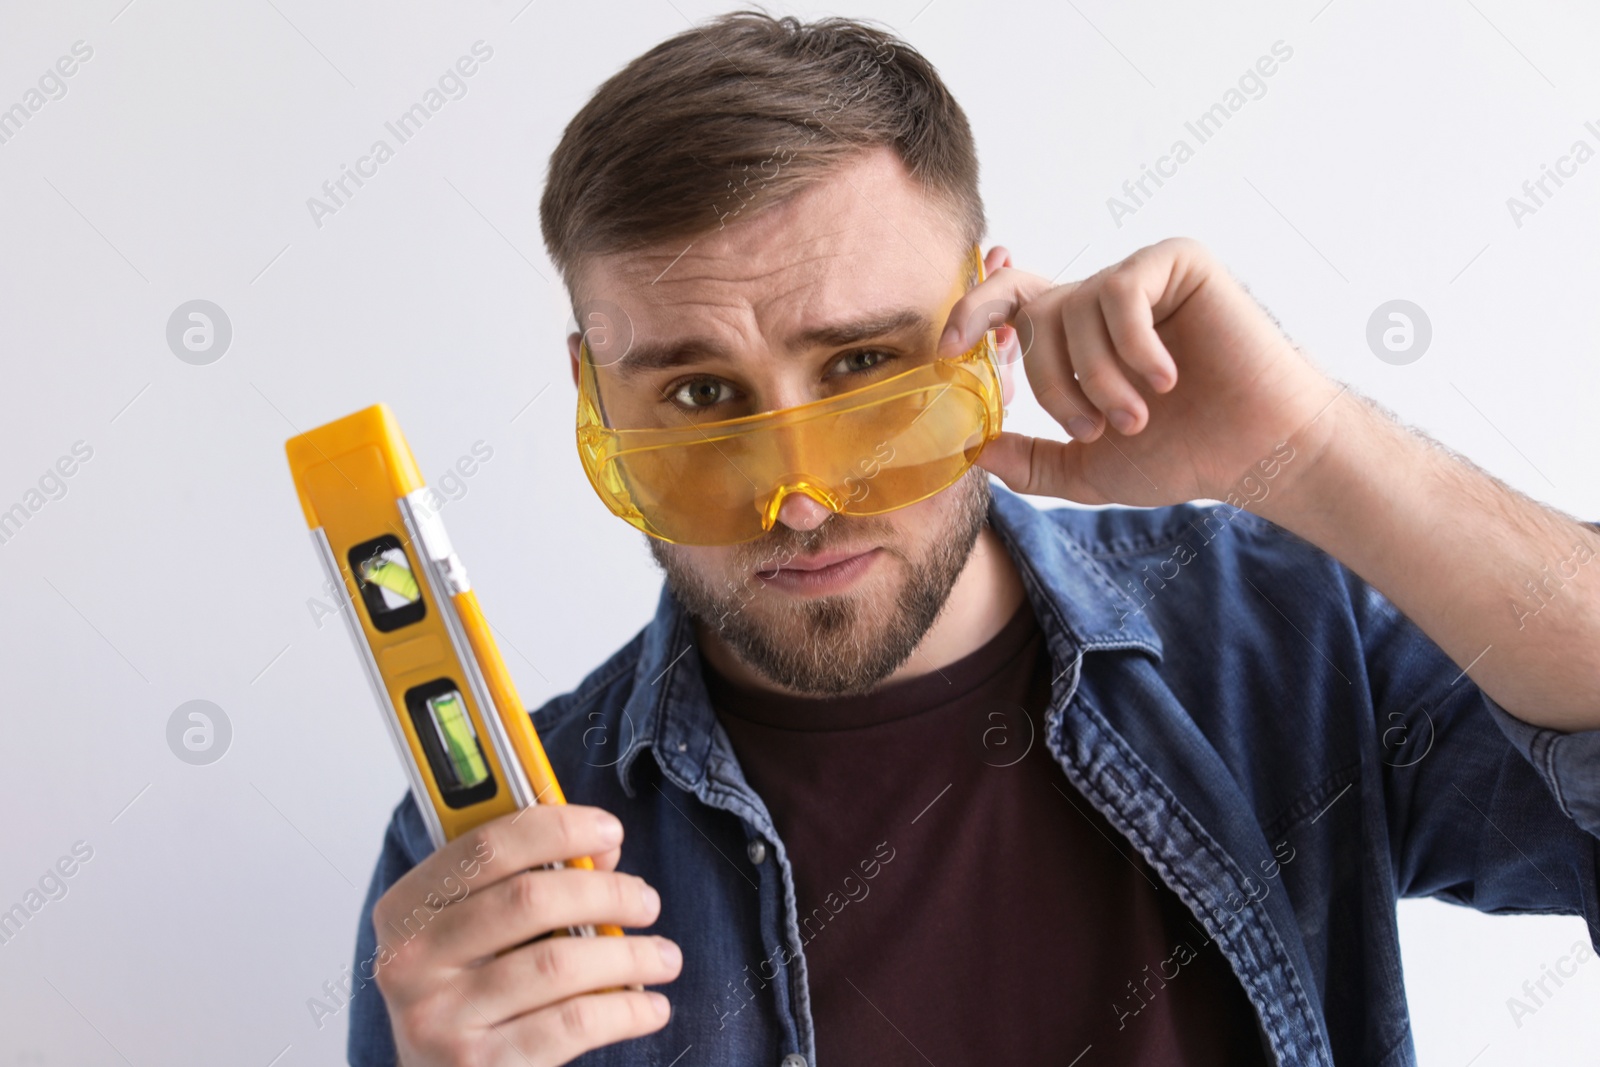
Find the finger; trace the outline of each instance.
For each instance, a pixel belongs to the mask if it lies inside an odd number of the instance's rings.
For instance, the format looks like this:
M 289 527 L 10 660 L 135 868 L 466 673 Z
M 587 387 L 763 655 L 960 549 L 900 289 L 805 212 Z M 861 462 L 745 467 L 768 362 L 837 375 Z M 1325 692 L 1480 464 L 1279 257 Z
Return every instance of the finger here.
M 1061 312 L 1072 370 L 1084 394 L 1118 432 L 1124 434 L 1134 433 L 1143 427 L 1147 414 L 1145 403 L 1126 376 L 1096 300 L 1091 298 L 1064 302 Z
M 1219 274 L 1228 288 L 1237 291 L 1237 287 L 1215 261 L 1205 246 L 1190 238 L 1172 236 L 1140 250 L 1129 257 L 1128 266 L 1137 268 L 1155 321 L 1162 322 L 1177 311 L 1205 282 Z
M 1086 504 L 1102 504 L 1112 502 L 1092 489 L 1082 475 L 1085 444 L 1074 442 L 1062 442 L 1005 432 L 988 444 L 978 457 L 978 465 L 993 473 L 1015 492 L 1058 497 Z
M 1004 323 L 1017 324 L 1026 348 L 1029 330 L 1016 321 L 1017 311 L 1051 287 L 1047 279 L 1008 267 L 1003 267 L 988 275 L 983 282 L 972 288 L 952 306 L 935 353 L 938 358 L 954 358 L 971 349 L 986 331 Z
M 1085 394 L 1072 372 L 1072 360 L 1061 316 L 1052 312 L 1039 316 L 1036 344 L 1029 349 L 1023 360 L 1030 384 L 1042 407 L 1077 440 L 1088 441 L 1096 439 L 1104 429 L 1104 417 Z M 1031 309 L 1024 307 L 1022 314 L 1027 315 Z
M 570 869 L 525 871 L 497 883 L 446 911 L 433 920 L 429 953 L 438 966 L 459 967 L 549 932 L 575 926 L 604 923 L 630 927 L 647 927 L 659 917 L 659 895 L 643 879 L 625 873 Z
M 1154 260 L 1137 261 L 1107 275 L 1099 290 L 1099 307 L 1108 333 L 1114 344 L 1117 356 L 1159 393 L 1166 393 L 1176 384 L 1177 370 L 1175 362 L 1155 331 L 1152 305 L 1165 293 L 1165 273 Z
M 469 958 L 451 952 L 452 940 L 445 932 L 456 927 L 457 913 L 475 896 L 530 868 L 617 847 L 622 832 L 619 820 L 600 809 L 573 805 L 539 805 L 493 820 L 448 843 L 421 861 L 392 885 L 375 904 L 371 918 L 379 941 L 396 952 L 404 945 L 404 965 L 386 968 L 388 981 L 400 987 L 429 980 L 429 973 L 440 964 L 458 965 Z M 507 940 L 496 949 L 516 944 L 516 940 Z M 470 915 L 478 911 L 476 905 L 467 908 Z
M 499 1022 L 560 1001 L 577 994 L 627 986 L 651 985 L 673 981 L 681 971 L 682 955 L 677 944 L 663 937 L 630 936 L 626 937 L 550 937 L 522 947 L 464 973 L 456 982 L 462 993 L 489 1019 Z
M 594 854 L 592 858 L 596 869 L 606 871 L 611 871 L 615 869 L 620 859 L 621 848 L 615 848 L 605 852 Z
M 390 911 L 406 915 L 431 895 L 452 899 L 451 882 L 466 882 L 470 889 L 479 890 L 522 871 L 619 847 L 623 834 L 620 820 L 602 809 L 577 805 L 537 805 L 487 823 L 449 842 L 419 862 L 390 888 L 374 909 L 375 924 L 391 918 Z
M 985 445 L 975 461 L 977 465 L 1000 478 L 1003 483 L 1014 490 L 1028 482 L 1032 447 L 1036 438 L 1005 431 Z
M 584 994 L 536 1011 L 496 1027 L 503 1039 L 503 1054 L 489 1061 L 497 1067 L 545 1067 L 568 1062 L 586 1051 L 656 1031 L 668 1023 L 671 1012 L 670 1003 L 661 992 L 620 992 Z

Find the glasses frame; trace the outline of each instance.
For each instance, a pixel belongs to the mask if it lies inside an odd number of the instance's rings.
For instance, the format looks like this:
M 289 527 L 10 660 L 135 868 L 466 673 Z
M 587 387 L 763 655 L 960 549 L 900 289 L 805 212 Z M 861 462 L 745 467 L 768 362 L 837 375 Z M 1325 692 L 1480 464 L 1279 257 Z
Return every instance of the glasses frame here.
M 921 496 L 879 509 L 851 509 L 823 487 L 809 486 L 798 489 L 836 513 L 879 514 L 908 506 L 947 488 L 963 477 L 986 445 L 1000 434 L 1003 418 L 1002 381 L 993 328 L 986 329 L 975 344 L 960 356 L 942 357 L 846 392 L 783 408 L 703 423 L 689 422 L 683 427 L 613 428 L 605 424 L 593 358 L 585 337 L 580 339 L 576 438 L 581 464 L 593 488 L 613 513 L 651 536 L 672 543 L 688 543 L 663 536 L 632 502 L 630 493 L 600 484 L 607 465 L 642 451 L 715 443 L 751 434 L 767 432 L 884 403 L 904 394 L 930 388 L 929 378 L 937 380 L 956 368 L 978 379 L 978 390 L 985 399 L 984 439 L 962 469 L 944 485 Z M 967 291 L 966 283 L 981 284 L 985 274 L 981 252 L 975 243 L 964 262 L 967 271 L 951 306 Z M 742 543 L 759 538 L 771 528 L 782 496 L 776 489 L 763 517 L 763 529 L 747 538 L 718 544 Z

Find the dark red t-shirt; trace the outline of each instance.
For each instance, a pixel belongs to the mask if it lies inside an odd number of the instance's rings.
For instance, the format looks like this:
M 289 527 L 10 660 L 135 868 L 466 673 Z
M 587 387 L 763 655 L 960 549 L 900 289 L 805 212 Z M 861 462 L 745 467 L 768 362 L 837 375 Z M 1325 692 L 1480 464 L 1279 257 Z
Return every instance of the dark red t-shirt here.
M 705 667 L 709 695 L 750 783 L 765 802 L 792 863 L 820 1067 L 963 1065 L 1265 1065 L 1253 1009 L 1207 931 L 1128 843 L 1070 783 L 1047 749 L 1043 734 L 1052 662 L 1027 601 L 988 644 L 951 665 L 856 698 L 798 698 L 747 688 Z

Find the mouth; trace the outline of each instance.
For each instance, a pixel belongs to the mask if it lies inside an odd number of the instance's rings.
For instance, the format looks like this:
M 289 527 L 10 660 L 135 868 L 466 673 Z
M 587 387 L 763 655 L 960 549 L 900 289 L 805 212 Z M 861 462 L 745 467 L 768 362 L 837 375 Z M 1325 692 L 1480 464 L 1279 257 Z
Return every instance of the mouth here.
M 756 577 L 767 587 L 775 587 L 792 593 L 811 594 L 838 592 L 850 586 L 875 565 L 883 550 L 877 547 L 864 550 L 838 550 L 807 557 L 795 557 L 781 563 L 775 568 L 756 571 Z

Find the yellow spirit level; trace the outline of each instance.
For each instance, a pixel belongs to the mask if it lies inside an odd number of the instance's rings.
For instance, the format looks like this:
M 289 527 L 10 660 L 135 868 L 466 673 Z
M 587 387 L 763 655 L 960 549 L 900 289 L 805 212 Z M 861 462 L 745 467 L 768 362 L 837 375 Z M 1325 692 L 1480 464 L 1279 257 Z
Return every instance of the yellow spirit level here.
M 435 848 L 493 818 L 537 804 L 566 803 L 546 755 L 514 687 L 462 565 L 453 549 L 395 417 L 380 403 L 290 439 L 285 450 L 316 551 L 341 599 L 340 606 Z M 570 929 L 574 935 L 622 934 L 614 925 Z M 565 865 L 593 869 L 592 860 L 580 857 Z

